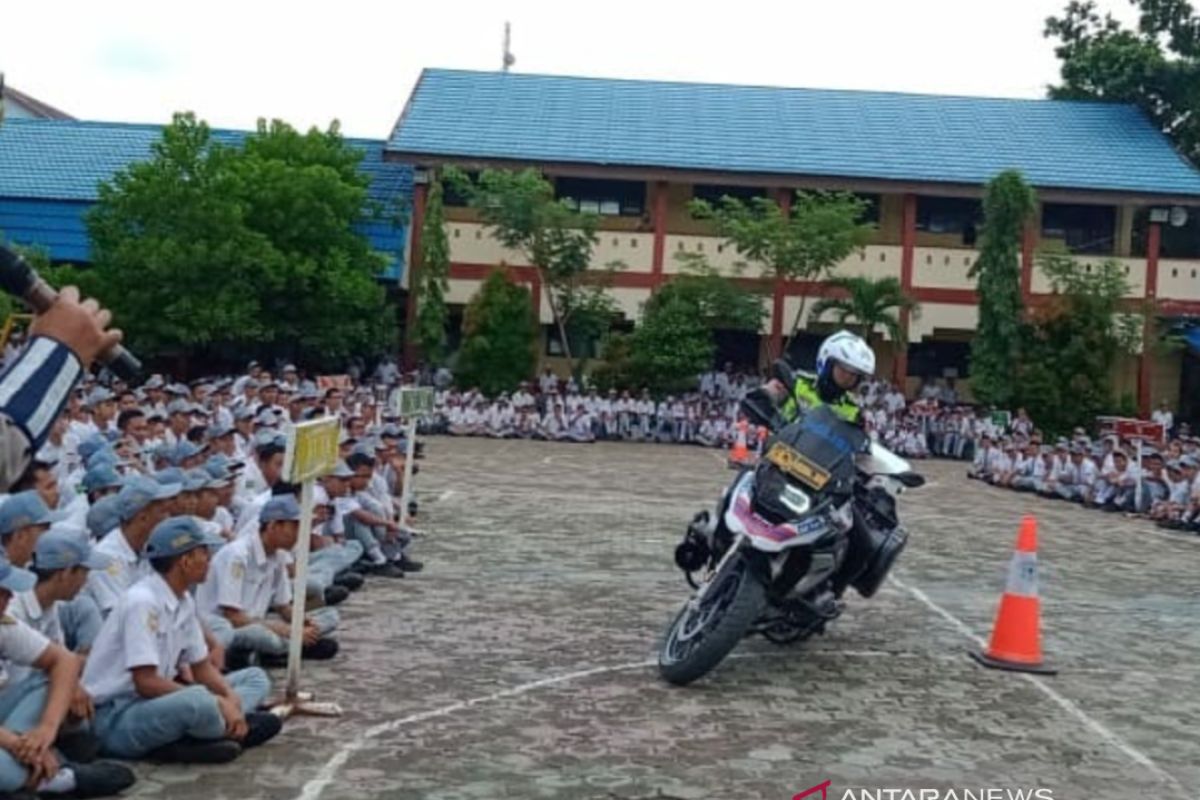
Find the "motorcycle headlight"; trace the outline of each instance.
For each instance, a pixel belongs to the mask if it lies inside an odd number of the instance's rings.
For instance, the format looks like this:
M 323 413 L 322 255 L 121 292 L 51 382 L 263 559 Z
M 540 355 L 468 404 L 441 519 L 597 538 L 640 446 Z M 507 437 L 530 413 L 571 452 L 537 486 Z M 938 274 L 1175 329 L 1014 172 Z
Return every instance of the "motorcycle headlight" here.
M 798 517 L 807 513 L 811 507 L 811 499 L 807 493 L 795 486 L 789 483 L 785 483 L 778 497 L 779 502 L 791 511 Z

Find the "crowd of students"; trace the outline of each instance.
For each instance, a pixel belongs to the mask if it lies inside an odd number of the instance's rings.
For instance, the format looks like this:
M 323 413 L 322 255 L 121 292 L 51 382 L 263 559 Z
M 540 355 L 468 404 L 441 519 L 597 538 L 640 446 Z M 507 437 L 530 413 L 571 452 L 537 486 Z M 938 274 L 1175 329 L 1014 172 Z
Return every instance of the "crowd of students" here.
M 581 390 L 573 378 L 563 381 L 548 370 L 534 383 L 522 383 L 515 392 L 490 399 L 475 389 L 461 391 L 440 387 L 435 394 L 435 410 L 431 431 L 457 436 L 476 436 L 573 442 L 632 441 L 686 444 L 727 448 L 732 441 L 740 401 L 758 382 L 753 376 L 734 372 L 727 366 L 725 370 L 705 373 L 698 382 L 698 390 L 654 399 L 649 392 Z
M 283 721 L 265 708 L 272 693 L 271 669 L 286 665 L 292 611 L 293 550 L 300 534 L 298 488 L 282 475 L 287 429 L 299 421 L 332 415 L 341 419 L 340 462 L 316 487 L 302 658 L 331 659 L 338 654 L 339 603 L 369 580 L 396 580 L 423 567 L 409 555 L 414 507 L 400 508 L 405 447 L 401 430 L 371 387 L 319 389 L 289 365 L 276 378 L 253 363 L 245 374 L 182 385 L 155 376 L 140 386 L 87 384 L 75 392 L 29 469 L 0 502 L 0 739 L 0 792 L 92 797 L 114 794 L 136 781 L 132 769 L 104 758 L 192 763 L 224 763 L 278 735 Z

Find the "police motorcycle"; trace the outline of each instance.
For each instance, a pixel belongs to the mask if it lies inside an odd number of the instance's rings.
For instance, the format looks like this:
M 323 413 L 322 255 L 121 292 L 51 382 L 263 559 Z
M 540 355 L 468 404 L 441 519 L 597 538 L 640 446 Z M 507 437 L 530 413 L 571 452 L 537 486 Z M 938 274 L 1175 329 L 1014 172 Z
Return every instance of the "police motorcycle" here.
M 907 542 L 908 535 L 896 517 L 896 496 L 925 482 L 907 462 L 872 440 L 863 430 L 821 405 L 800 414 L 787 424 L 776 407 L 781 399 L 762 387 L 749 394 L 740 407 L 751 423 L 767 428 L 770 434 L 758 464 L 741 470 L 711 516 L 706 510 L 695 517 L 675 552 L 675 561 L 694 591 L 667 628 L 657 657 L 661 676 L 672 684 L 687 685 L 713 670 L 743 638 L 756 633 L 779 645 L 794 644 L 821 632 L 842 613 L 846 588 L 853 588 L 865 599 L 875 594 Z M 774 365 L 774 375 L 789 392 L 797 376 L 784 361 Z

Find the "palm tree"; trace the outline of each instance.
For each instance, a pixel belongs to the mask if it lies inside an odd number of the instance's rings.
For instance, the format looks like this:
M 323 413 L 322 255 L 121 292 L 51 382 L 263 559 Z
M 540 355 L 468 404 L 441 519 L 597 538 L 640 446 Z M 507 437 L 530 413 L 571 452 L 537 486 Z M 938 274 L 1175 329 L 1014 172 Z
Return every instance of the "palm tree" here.
M 905 295 L 900 281 L 893 277 L 874 279 L 863 277 L 841 277 L 829 280 L 829 285 L 841 290 L 845 296 L 823 298 L 813 305 L 812 318 L 818 319 L 827 312 L 834 312 L 840 325 L 852 320 L 859 334 L 865 339 L 877 328 L 882 327 L 893 341 L 899 343 L 905 340 L 898 313 L 904 309 L 915 310 L 918 304 Z

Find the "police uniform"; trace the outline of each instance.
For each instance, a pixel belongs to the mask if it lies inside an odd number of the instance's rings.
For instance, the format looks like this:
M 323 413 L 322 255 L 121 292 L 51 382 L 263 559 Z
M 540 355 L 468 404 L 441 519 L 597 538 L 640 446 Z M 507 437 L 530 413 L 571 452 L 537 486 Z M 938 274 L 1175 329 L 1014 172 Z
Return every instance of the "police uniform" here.
M 178 596 L 161 575 L 153 572 L 135 583 L 123 597 L 119 608 L 106 619 L 87 662 L 81 682 L 96 706 L 94 729 L 106 752 L 122 758 L 137 758 L 187 737 L 200 740 L 224 739 L 226 726 L 215 695 L 204 685 L 181 686 L 177 690 L 151 699 L 138 695 L 130 670 L 151 665 L 162 679 L 174 681 L 179 665 L 195 665 L 209 656 L 194 600 L 188 592 Z M 149 554 L 177 555 L 199 546 L 214 546 L 218 542 L 210 539 L 190 519 L 178 517 L 159 523 L 146 546 Z M 263 670 L 252 667 L 227 674 L 224 679 L 239 698 L 244 715 L 251 713 L 266 699 L 271 683 Z
M 799 372 L 792 388 L 792 393 L 781 409 L 785 419 L 794 420 L 800 412 L 804 412 L 823 405 L 828 406 L 836 415 L 849 422 L 858 422 L 862 411 L 850 393 L 844 393 L 837 402 L 827 403 L 821 399 L 816 387 L 818 377 L 811 373 Z

